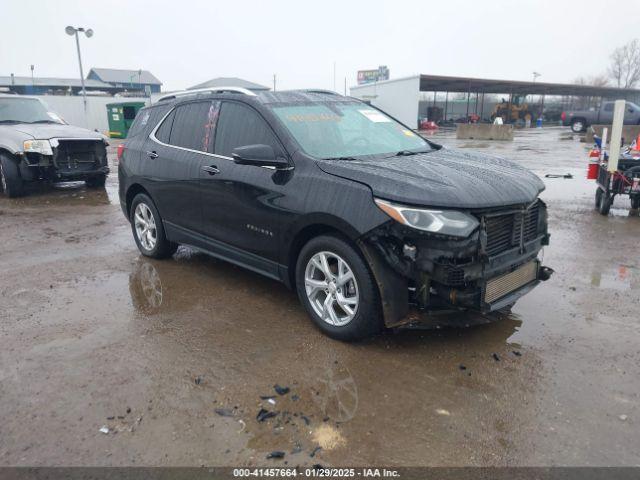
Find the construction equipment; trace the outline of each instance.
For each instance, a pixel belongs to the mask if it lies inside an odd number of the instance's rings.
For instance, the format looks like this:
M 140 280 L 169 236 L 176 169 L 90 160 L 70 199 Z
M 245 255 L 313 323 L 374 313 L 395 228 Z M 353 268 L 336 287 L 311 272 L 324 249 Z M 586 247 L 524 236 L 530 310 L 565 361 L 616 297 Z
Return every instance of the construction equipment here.
M 520 120 L 524 122 L 528 118 L 530 120 L 536 118 L 535 112 L 526 102 L 526 95 L 513 95 L 511 102 L 503 98 L 501 102 L 495 105 L 490 119 L 493 121 L 498 117 L 502 117 L 503 123 L 515 123 Z

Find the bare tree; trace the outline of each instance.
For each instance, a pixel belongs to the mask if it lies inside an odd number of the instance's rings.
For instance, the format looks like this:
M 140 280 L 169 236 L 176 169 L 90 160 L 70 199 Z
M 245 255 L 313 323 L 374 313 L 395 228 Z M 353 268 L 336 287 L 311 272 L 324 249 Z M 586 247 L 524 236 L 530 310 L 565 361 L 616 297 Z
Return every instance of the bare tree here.
M 640 80 L 640 40 L 634 39 L 625 45 L 615 49 L 611 56 L 611 64 L 609 68 L 609 75 L 616 83 L 619 88 L 633 88 Z

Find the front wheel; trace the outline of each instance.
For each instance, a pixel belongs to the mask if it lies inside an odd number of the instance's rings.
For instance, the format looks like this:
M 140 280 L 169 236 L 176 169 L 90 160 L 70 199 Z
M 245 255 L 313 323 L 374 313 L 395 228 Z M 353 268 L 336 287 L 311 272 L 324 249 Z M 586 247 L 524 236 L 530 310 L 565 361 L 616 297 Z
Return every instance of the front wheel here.
M 177 244 L 168 241 L 165 235 L 162 220 L 151 198 L 145 194 L 140 193 L 136 196 L 132 203 L 130 213 L 130 221 L 135 241 L 141 253 L 148 257 L 160 259 L 169 257 L 173 255 L 177 249 Z
M 296 289 L 301 302 L 317 327 L 324 333 L 332 338 L 345 341 L 361 340 L 380 331 L 383 326 L 380 301 L 376 283 L 364 260 L 354 247 L 342 239 L 332 236 L 319 236 L 309 241 L 303 248 L 299 255 L 296 267 Z
M 604 216 L 607 216 L 613 203 L 613 197 L 600 189 L 597 189 L 602 192 L 601 197 L 599 203 L 597 207 L 600 214 Z M 597 198 L 596 201 L 597 203 Z
M 12 159 L 3 154 L 0 154 L 0 184 L 4 195 L 10 198 L 18 197 L 24 195 L 24 185 L 16 162 Z

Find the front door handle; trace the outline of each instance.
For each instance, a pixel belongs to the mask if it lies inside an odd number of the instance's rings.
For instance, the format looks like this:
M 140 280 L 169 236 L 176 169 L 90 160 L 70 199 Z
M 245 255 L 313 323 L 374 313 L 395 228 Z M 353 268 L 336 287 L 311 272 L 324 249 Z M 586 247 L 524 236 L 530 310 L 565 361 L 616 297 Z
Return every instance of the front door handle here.
M 210 165 L 208 166 L 204 166 L 203 165 L 202 170 L 210 174 L 211 175 L 215 175 L 221 172 L 220 171 L 215 165 Z
M 152 159 L 156 159 L 159 155 L 154 151 L 146 151 L 147 155 Z

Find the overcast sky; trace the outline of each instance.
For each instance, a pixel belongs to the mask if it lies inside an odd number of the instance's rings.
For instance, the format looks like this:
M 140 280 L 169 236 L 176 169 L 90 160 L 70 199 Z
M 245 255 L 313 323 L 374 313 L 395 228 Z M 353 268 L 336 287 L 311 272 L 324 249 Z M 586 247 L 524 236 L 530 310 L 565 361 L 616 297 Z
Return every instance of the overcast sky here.
M 333 66 L 336 61 L 337 90 L 342 91 L 345 76 L 349 85 L 355 84 L 357 70 L 387 65 L 393 78 L 421 73 L 523 80 L 530 80 L 534 70 L 543 74 L 539 81 L 568 82 L 577 77 L 604 73 L 611 50 L 640 35 L 638 0 L 552 0 L 503 0 L 381 1 L 372 0 L 268 1 L 157 1 L 1 0 L 2 36 L 0 43 L 0 75 L 30 75 L 30 64 L 35 64 L 35 76 L 78 77 L 78 68 L 74 40 L 63 32 L 66 25 L 89 27 L 96 33 L 91 39 L 81 38 L 85 76 L 90 67 L 148 69 L 162 81 L 164 90 L 180 89 L 218 76 L 236 76 L 270 86 L 275 72 L 279 88 L 333 88 Z

